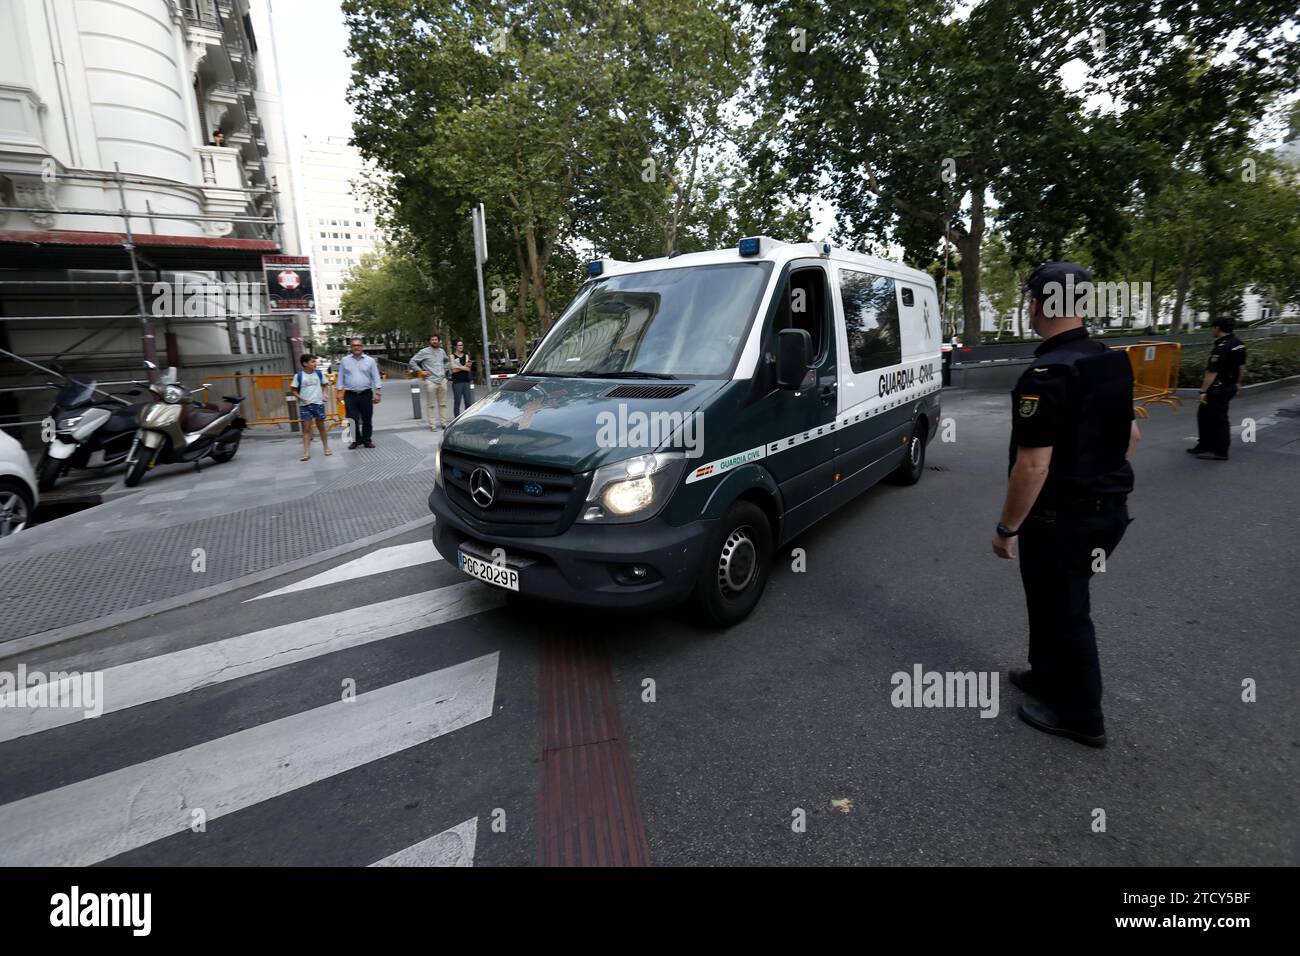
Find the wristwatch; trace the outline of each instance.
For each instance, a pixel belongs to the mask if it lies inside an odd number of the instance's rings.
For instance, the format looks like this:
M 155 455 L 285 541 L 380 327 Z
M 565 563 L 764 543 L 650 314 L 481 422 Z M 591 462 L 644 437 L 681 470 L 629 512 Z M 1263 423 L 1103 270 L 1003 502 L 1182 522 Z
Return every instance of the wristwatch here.
M 996 527 L 996 533 L 998 537 L 1009 539 L 1015 537 L 1019 534 L 1019 530 L 1014 530 L 1007 527 L 1003 524 L 999 522 Z

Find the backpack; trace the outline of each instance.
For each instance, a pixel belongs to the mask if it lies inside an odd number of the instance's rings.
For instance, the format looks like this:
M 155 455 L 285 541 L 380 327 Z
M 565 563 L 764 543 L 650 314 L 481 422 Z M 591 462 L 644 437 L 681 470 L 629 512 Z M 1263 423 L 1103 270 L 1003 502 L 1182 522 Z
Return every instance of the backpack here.
M 304 379 L 303 380 L 304 372 L 300 370 L 294 377 L 294 387 L 301 389 Z M 325 383 L 322 372 L 318 369 L 314 373 L 317 377 L 323 391 Z

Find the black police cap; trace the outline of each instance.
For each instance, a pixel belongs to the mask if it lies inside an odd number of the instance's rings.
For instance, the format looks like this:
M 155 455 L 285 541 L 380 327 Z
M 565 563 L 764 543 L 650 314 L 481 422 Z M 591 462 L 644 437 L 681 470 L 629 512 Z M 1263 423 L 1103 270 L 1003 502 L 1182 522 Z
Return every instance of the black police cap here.
M 1045 288 L 1054 283 L 1062 290 L 1066 289 L 1067 277 L 1073 277 L 1069 280 L 1074 289 L 1078 289 L 1085 283 L 1092 283 L 1090 271 L 1075 263 L 1059 261 L 1042 263 L 1030 275 L 1023 290 L 1040 300 L 1046 297 Z
M 1229 333 L 1233 331 L 1235 327 L 1235 321 L 1230 317 L 1220 317 L 1213 320 L 1211 324 L 1213 327 Z

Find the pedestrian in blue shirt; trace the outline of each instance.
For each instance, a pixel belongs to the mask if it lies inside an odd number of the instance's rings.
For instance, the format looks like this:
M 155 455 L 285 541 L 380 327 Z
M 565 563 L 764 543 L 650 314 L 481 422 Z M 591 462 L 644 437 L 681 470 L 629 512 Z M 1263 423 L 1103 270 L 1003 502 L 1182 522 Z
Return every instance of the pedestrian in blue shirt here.
M 374 358 L 365 354 L 362 339 L 353 337 L 350 342 L 350 354 L 344 357 L 340 364 L 338 385 L 343 389 L 347 416 L 353 421 L 353 439 L 348 449 L 355 449 L 359 447 L 374 448 L 372 437 L 373 406 L 380 403 L 382 384 L 378 366 Z

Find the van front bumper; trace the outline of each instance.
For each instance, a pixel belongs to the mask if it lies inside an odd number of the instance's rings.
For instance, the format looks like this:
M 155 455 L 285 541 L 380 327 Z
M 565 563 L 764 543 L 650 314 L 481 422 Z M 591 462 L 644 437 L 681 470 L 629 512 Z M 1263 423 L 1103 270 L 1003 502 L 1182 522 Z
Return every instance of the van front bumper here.
M 656 518 L 630 525 L 583 525 L 577 522 L 560 535 L 535 538 L 506 537 L 474 531 L 456 514 L 443 489 L 435 486 L 428 503 L 436 519 L 431 538 L 437 550 L 452 566 L 459 566 L 457 552 L 461 550 L 484 560 L 492 560 L 495 547 L 503 550 L 506 565 L 519 572 L 519 591 L 523 595 L 549 601 L 594 607 L 639 609 L 667 606 L 682 602 L 690 596 L 697 581 L 713 521 L 703 519 L 681 527 L 671 526 Z M 631 573 L 632 567 L 647 568 L 646 578 L 638 580 Z

